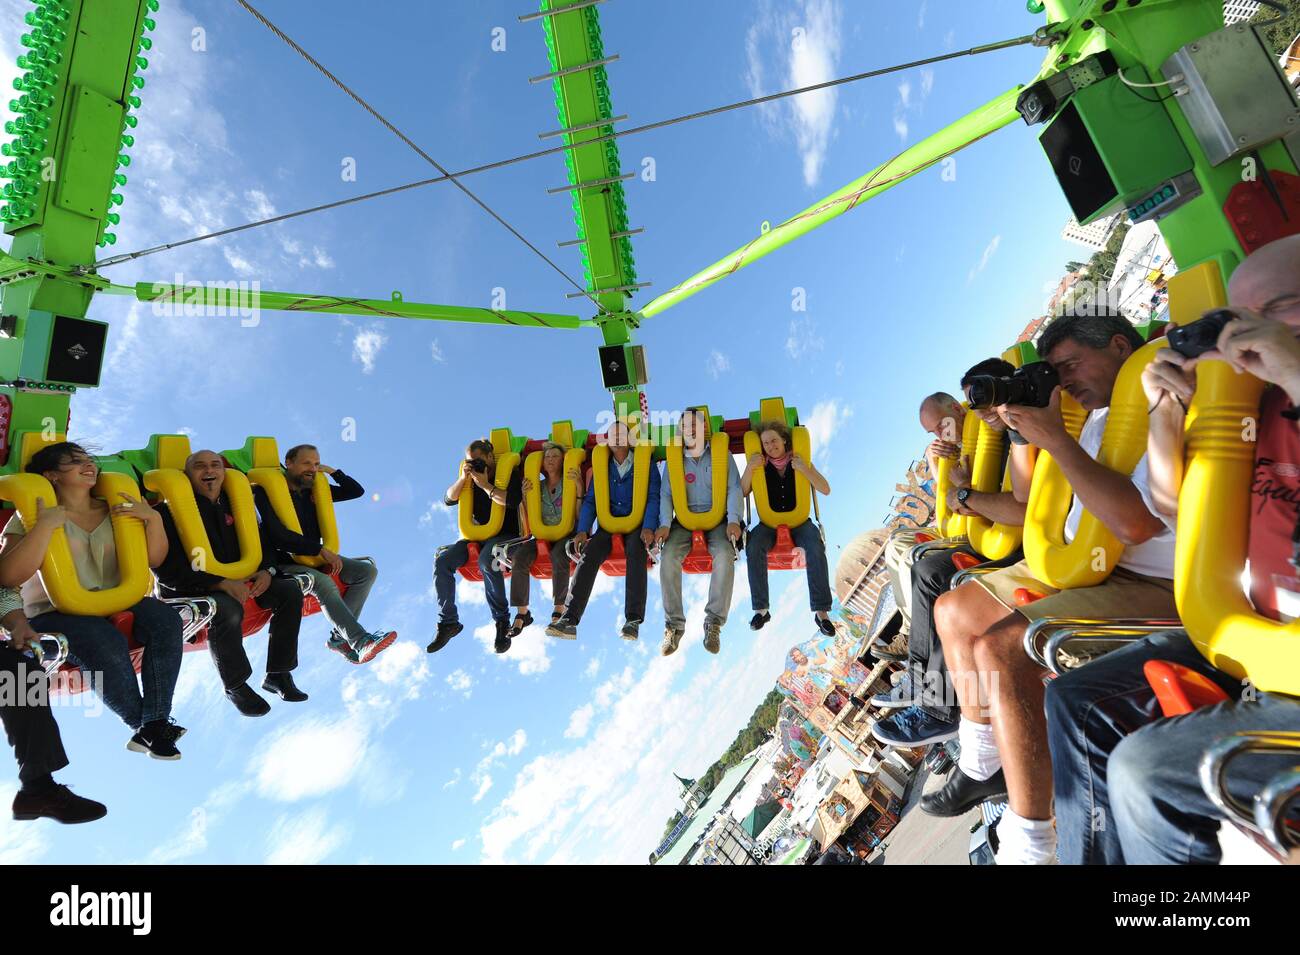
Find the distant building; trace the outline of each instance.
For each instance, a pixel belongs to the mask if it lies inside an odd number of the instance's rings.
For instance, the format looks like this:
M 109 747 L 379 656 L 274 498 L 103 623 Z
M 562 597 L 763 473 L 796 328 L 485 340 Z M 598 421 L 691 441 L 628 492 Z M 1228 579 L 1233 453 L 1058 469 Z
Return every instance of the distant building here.
M 1145 222 L 1132 227 L 1117 255 L 1116 265 L 1107 293 L 1108 303 L 1135 324 L 1144 322 L 1163 312 L 1168 297 L 1167 282 L 1178 271 L 1169 249 L 1155 222 Z
M 1258 12 L 1259 4 L 1256 0 L 1227 0 L 1224 4 L 1224 23 L 1229 26 L 1241 21 L 1250 19 Z
M 1117 213 L 1109 217 L 1098 220 L 1086 226 L 1080 225 L 1075 217 L 1071 217 L 1062 231 L 1062 238 L 1084 245 L 1096 251 L 1104 249 L 1107 242 L 1120 220 L 1120 215 Z

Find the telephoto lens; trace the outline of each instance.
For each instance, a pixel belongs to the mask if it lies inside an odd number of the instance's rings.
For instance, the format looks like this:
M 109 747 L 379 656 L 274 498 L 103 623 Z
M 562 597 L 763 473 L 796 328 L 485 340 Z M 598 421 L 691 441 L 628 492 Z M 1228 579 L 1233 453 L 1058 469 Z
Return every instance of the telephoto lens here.
M 1218 339 L 1227 323 L 1237 316 L 1230 309 L 1215 309 L 1199 319 L 1184 326 L 1170 327 L 1166 335 L 1169 347 L 1186 358 L 1195 358 L 1215 348 Z
M 1005 395 L 1008 379 L 987 375 L 976 375 L 969 380 L 966 391 L 969 406 L 973 410 L 982 410 L 1006 403 Z

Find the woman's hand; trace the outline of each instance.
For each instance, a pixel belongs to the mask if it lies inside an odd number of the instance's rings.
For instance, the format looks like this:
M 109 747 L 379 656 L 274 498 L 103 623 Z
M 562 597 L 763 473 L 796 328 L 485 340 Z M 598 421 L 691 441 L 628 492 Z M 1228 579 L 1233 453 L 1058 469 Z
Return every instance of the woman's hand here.
M 24 616 L 20 622 L 16 622 L 9 630 L 11 648 L 16 651 L 21 651 L 25 649 L 31 644 L 39 644 L 40 634 L 35 631 Z
M 134 499 L 124 492 L 119 492 L 118 496 L 123 499 L 124 503 L 111 505 L 110 510 L 113 516 L 127 517 L 138 520 L 142 523 L 147 525 L 160 516 L 147 502 Z
M 791 460 L 791 464 L 798 473 L 807 477 L 808 471 L 808 463 L 797 453 L 792 455 Z
M 41 498 L 37 498 L 36 504 L 37 516 L 33 530 L 40 528 L 52 530 L 64 526 L 66 522 L 66 509 L 61 505 L 46 506 Z
M 747 458 L 747 469 L 751 471 L 763 467 L 765 463 L 765 457 L 763 453 L 759 452 L 754 452 Z
M 527 494 L 532 492 L 534 487 L 533 483 L 528 477 L 524 477 L 521 482 L 521 489 L 523 493 Z
M 570 480 L 576 483 L 581 481 L 581 473 L 578 467 L 574 466 L 569 468 L 565 475 Z

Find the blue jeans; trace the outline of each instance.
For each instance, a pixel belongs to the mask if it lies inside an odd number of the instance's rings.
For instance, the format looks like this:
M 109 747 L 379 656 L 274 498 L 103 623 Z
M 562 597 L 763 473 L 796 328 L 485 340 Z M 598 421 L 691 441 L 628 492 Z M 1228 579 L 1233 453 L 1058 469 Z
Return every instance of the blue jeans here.
M 469 542 L 463 539 L 437 549 L 434 564 L 435 589 L 439 606 L 439 624 L 458 622 L 458 613 L 455 601 L 456 583 L 456 572 L 469 558 Z M 492 569 L 492 549 L 495 544 L 512 538 L 504 534 L 480 543 L 478 565 L 482 574 L 487 602 L 493 619 L 498 622 L 509 622 L 509 610 L 505 580 L 502 572 Z
M 146 724 L 169 718 L 183 650 L 181 618 L 174 608 L 153 597 L 146 597 L 128 610 L 134 614 L 133 639 L 145 648 L 139 681 L 133 667 L 126 639 L 107 618 L 66 614 L 54 611 L 38 615 L 30 621 L 36 631 L 64 633 L 69 645 L 69 660 L 88 676 L 107 707 L 120 717 L 133 731 Z
M 807 520 L 800 525 L 790 528 L 790 536 L 794 546 L 803 550 L 806 560 L 806 572 L 811 608 L 814 612 L 831 610 L 832 600 L 825 546 L 815 522 Z M 753 610 L 758 611 L 770 609 L 767 556 L 776 543 L 776 529 L 760 523 L 749 531 L 746 546 L 746 558 Z
M 1180 664 L 1215 680 L 1232 698 L 1241 695 L 1242 683 L 1208 664 L 1181 629 L 1152 635 L 1101 657 L 1048 683 L 1044 700 L 1052 765 L 1059 862 L 1063 864 L 1118 864 L 1135 861 L 1127 858 L 1116 829 L 1114 802 L 1132 782 L 1114 779 L 1114 752 L 1126 737 L 1153 722 L 1163 720 L 1158 702 L 1142 670 L 1146 660 L 1159 659 Z M 1203 737 L 1193 759 L 1193 766 L 1209 740 Z M 1154 762 L 1143 771 L 1156 772 Z M 1196 785 L 1193 768 L 1191 785 Z
M 1199 763 L 1209 743 L 1241 731 L 1280 730 L 1300 733 L 1300 699 L 1262 693 L 1256 701 L 1224 702 L 1146 726 L 1120 742 L 1111 757 L 1112 809 L 1124 861 L 1131 864 L 1218 864 L 1221 855 L 1216 834 L 1223 817 L 1204 792 L 1199 782 Z M 1295 756 L 1242 755 L 1230 765 L 1226 775 L 1233 795 L 1248 802 L 1274 774 L 1296 765 Z

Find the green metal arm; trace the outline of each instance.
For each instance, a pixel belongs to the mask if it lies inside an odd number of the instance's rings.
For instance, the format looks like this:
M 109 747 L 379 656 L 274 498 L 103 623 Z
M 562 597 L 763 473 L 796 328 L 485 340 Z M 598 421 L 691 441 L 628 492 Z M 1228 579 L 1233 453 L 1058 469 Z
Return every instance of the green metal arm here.
M 652 317 L 846 212 L 1017 119 L 1015 104 L 1021 88 L 1017 86 L 947 127 L 903 151 L 892 159 L 789 219 L 765 232 L 733 253 L 652 300 L 639 312 L 642 318 Z
M 120 294 L 132 294 L 141 302 L 169 303 L 179 307 L 210 308 L 242 313 L 258 310 L 309 312 L 464 322 L 525 327 L 572 329 L 596 327 L 594 321 L 569 315 L 511 310 L 498 310 L 407 302 L 397 292 L 388 300 L 267 291 L 238 286 L 234 283 L 191 284 L 179 286 L 168 283 L 139 283 L 134 286 L 113 286 L 105 290 Z

